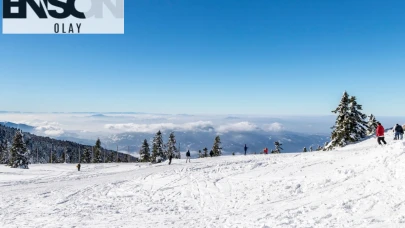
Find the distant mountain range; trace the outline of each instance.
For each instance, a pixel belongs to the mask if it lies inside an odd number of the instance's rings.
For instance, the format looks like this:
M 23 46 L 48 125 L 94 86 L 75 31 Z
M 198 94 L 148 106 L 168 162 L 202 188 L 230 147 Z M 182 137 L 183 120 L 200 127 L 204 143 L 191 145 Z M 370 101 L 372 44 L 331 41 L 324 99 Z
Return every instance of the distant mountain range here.
M 238 133 L 234 132 L 221 134 L 222 147 L 225 155 L 242 153 L 244 153 L 243 148 L 246 143 L 248 147 L 248 153 L 261 153 L 266 146 L 270 150 L 274 148 L 274 141 L 281 141 L 283 150 L 282 152 L 301 152 L 305 146 L 308 150 L 311 145 L 315 151 L 318 146 L 323 146 L 329 139 L 329 135 L 318 135 L 316 134 L 310 135 L 285 131 L 275 132 L 254 131 L 252 132 L 242 132 Z M 180 143 L 180 152 L 193 151 L 195 155 L 198 150 L 202 150 L 206 147 L 211 151 L 216 133 L 212 131 L 207 131 L 203 132 L 175 132 L 177 142 Z M 151 145 L 154 135 L 155 134 L 141 133 L 123 133 L 101 139 L 108 145 L 129 145 L 135 151 L 139 151 L 141 145 L 144 139 L 147 139 Z M 163 131 L 164 140 L 167 141 L 168 136 L 171 132 L 167 131 Z

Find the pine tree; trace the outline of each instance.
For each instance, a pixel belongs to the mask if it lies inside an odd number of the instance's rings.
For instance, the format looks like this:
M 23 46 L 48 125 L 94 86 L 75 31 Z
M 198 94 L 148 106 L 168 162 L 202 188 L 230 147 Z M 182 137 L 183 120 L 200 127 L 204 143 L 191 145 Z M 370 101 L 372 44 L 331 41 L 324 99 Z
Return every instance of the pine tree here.
M 202 153 L 200 149 L 199 152 L 199 158 L 202 158 Z
M 0 164 L 8 164 L 9 162 L 9 153 L 8 142 L 5 140 L 1 140 L 0 143 Z
M 140 152 L 140 161 L 143 162 L 149 162 L 150 160 L 150 148 L 147 140 L 145 139 L 142 145 Z
M 274 153 L 281 153 L 281 150 L 283 150 L 282 146 L 281 148 L 282 144 L 278 141 L 277 140 L 274 144 L 275 146 L 275 150 L 271 152 Z
M 305 146 L 303 149 L 303 152 L 307 152 L 307 150 Z
M 331 142 L 323 149 L 330 150 L 336 147 L 342 147 L 350 143 L 356 142 L 366 137 L 367 133 L 367 124 L 365 120 L 367 116 L 361 112 L 362 110 L 362 106 L 358 104 L 355 96 L 351 96 L 350 99 L 346 91 L 345 91 L 341 99 L 339 106 L 332 112 L 338 114 L 335 124 L 332 128 L 333 130 L 331 134 Z
M 313 151 L 313 147 L 311 146 L 310 145 L 309 151 L 312 152 Z
M 84 148 L 83 152 L 82 161 L 85 163 L 91 163 L 91 153 L 89 149 L 88 148 Z
M 378 121 L 376 120 L 374 115 L 372 114 L 368 117 L 369 119 L 367 125 L 367 135 L 373 135 L 375 132 L 378 125 Z
M 179 155 L 177 151 L 176 144 L 176 140 L 173 132 L 172 132 L 169 137 L 168 144 L 167 142 L 166 149 L 166 157 L 167 157 L 171 156 L 175 158 L 180 159 Z
M 332 113 L 338 114 L 336 119 L 335 124 L 332 128 L 333 130 L 331 134 L 331 141 L 326 148 L 326 149 L 330 150 L 337 146 L 343 146 L 347 144 L 350 140 L 349 119 L 350 121 L 349 104 L 349 96 L 347 92 L 345 91 L 338 106 Z
M 351 96 L 349 100 L 350 114 L 349 113 L 350 130 L 351 142 L 356 142 L 366 137 L 367 133 L 367 122 L 364 120 L 368 117 L 360 111 L 362 111 L 362 105 L 358 104 L 355 96 Z
M 51 164 L 55 163 L 58 163 L 59 161 L 59 159 L 57 155 L 56 151 L 52 151 L 52 152 L 49 158 L 49 163 L 53 163 Z
M 208 149 L 206 147 L 202 150 L 204 151 L 204 155 L 202 156 L 207 157 L 208 157 Z
M 110 163 L 114 162 L 114 153 L 112 152 L 110 152 L 107 157 L 107 162 Z
M 159 131 L 156 134 L 153 140 L 152 151 L 152 156 L 151 160 L 154 161 L 159 157 L 164 160 L 166 159 L 166 157 L 164 151 L 164 145 L 163 141 L 162 134 L 159 129 Z
M 28 169 L 30 151 L 26 149 L 26 145 L 24 142 L 23 135 L 21 131 L 17 130 L 13 140 L 12 149 L 11 147 L 10 154 L 11 154 L 9 163 L 12 168 L 17 168 Z
M 214 144 L 212 148 L 214 155 L 215 156 L 221 156 L 221 149 L 222 149 L 220 145 L 221 145 L 220 136 L 216 136 L 215 141 L 214 139 Z
M 101 150 L 101 143 L 100 139 L 97 139 L 96 143 L 93 149 L 93 163 L 102 163 Z

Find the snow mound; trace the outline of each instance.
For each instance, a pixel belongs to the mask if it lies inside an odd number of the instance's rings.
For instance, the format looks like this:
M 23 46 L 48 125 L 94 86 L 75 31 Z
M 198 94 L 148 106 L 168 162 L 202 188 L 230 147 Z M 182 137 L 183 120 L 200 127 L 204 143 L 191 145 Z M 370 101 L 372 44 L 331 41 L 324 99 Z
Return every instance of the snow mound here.
M 161 164 L 154 165 L 144 164 L 109 164 L 89 165 L 83 164 L 81 173 L 75 170 L 75 164 L 45 165 L 31 165 L 29 170 L 13 169 L 0 166 L 0 227 L 198 227 L 378 227 L 405 227 L 405 145 L 403 141 L 394 141 L 392 133 L 387 133 L 387 146 L 379 146 L 374 138 L 330 152 L 320 152 L 287 154 L 239 156 L 198 159 L 186 164 L 184 160 L 174 160 L 173 165 Z

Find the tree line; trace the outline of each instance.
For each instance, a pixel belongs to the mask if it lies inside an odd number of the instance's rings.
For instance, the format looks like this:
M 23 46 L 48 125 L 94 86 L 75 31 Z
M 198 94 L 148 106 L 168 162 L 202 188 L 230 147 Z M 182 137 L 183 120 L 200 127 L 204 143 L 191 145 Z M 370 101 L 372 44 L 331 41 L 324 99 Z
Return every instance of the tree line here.
M 154 135 L 151 148 L 146 138 L 144 141 L 139 152 L 140 156 L 139 161 L 142 162 L 152 162 L 152 163 L 164 161 L 170 157 L 177 159 L 181 159 L 181 155 L 180 152 L 176 146 L 176 141 L 175 137 L 174 132 L 170 133 L 167 143 L 164 143 L 162 134 L 160 130 Z M 212 156 L 221 156 L 222 154 L 221 141 L 220 136 L 216 136 L 210 153 L 212 158 Z M 208 157 L 208 149 L 204 147 L 204 155 L 203 157 L 200 149 L 199 158 Z
M 25 147 L 29 153 L 28 157 L 29 163 L 61 163 L 65 162 L 72 163 L 90 163 L 113 162 L 133 162 L 138 159 L 127 154 L 103 148 L 99 139 L 96 142 L 94 146 L 84 145 L 69 141 L 52 139 L 48 137 L 37 136 L 29 133 L 21 132 L 19 129 L 0 125 L 0 164 L 10 164 L 10 160 L 14 141 L 20 131 Z

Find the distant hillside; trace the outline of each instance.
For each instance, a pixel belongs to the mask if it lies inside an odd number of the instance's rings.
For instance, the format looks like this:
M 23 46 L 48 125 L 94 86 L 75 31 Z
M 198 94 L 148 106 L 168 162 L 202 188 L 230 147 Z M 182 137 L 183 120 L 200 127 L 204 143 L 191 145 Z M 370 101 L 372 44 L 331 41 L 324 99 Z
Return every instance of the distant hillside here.
M 23 131 L 24 132 L 28 132 L 32 133 L 35 129 L 35 127 L 29 125 L 23 124 L 18 124 L 10 122 L 0 122 L 0 125 L 3 125 L 7 127 L 19 129 Z
M 25 141 L 29 150 L 31 150 L 31 159 L 30 159 L 32 163 L 49 163 L 51 159 L 50 160 L 51 150 L 53 163 L 60 163 L 65 161 L 64 156 L 66 150 L 67 157 L 66 161 L 69 163 L 75 163 L 79 162 L 79 151 L 82 158 L 83 158 L 83 151 L 87 149 L 92 152 L 92 146 L 88 145 L 79 144 L 74 142 L 62 140 L 52 139 L 53 138 L 39 136 L 29 133 L 23 131 Z M 0 124 L 0 143 L 3 145 L 7 144 L 8 149 L 10 148 L 15 134 L 18 129 L 14 127 L 10 127 Z M 117 151 L 107 150 L 103 148 L 101 155 L 104 162 L 104 155 L 105 157 L 105 161 L 113 160 L 115 163 L 117 160 Z M 127 154 L 122 153 L 118 153 L 118 161 L 128 161 L 128 160 L 132 162 L 138 159 Z M 0 153 L 1 157 L 3 155 L 7 153 Z M 0 163 L 4 160 L 0 157 Z

